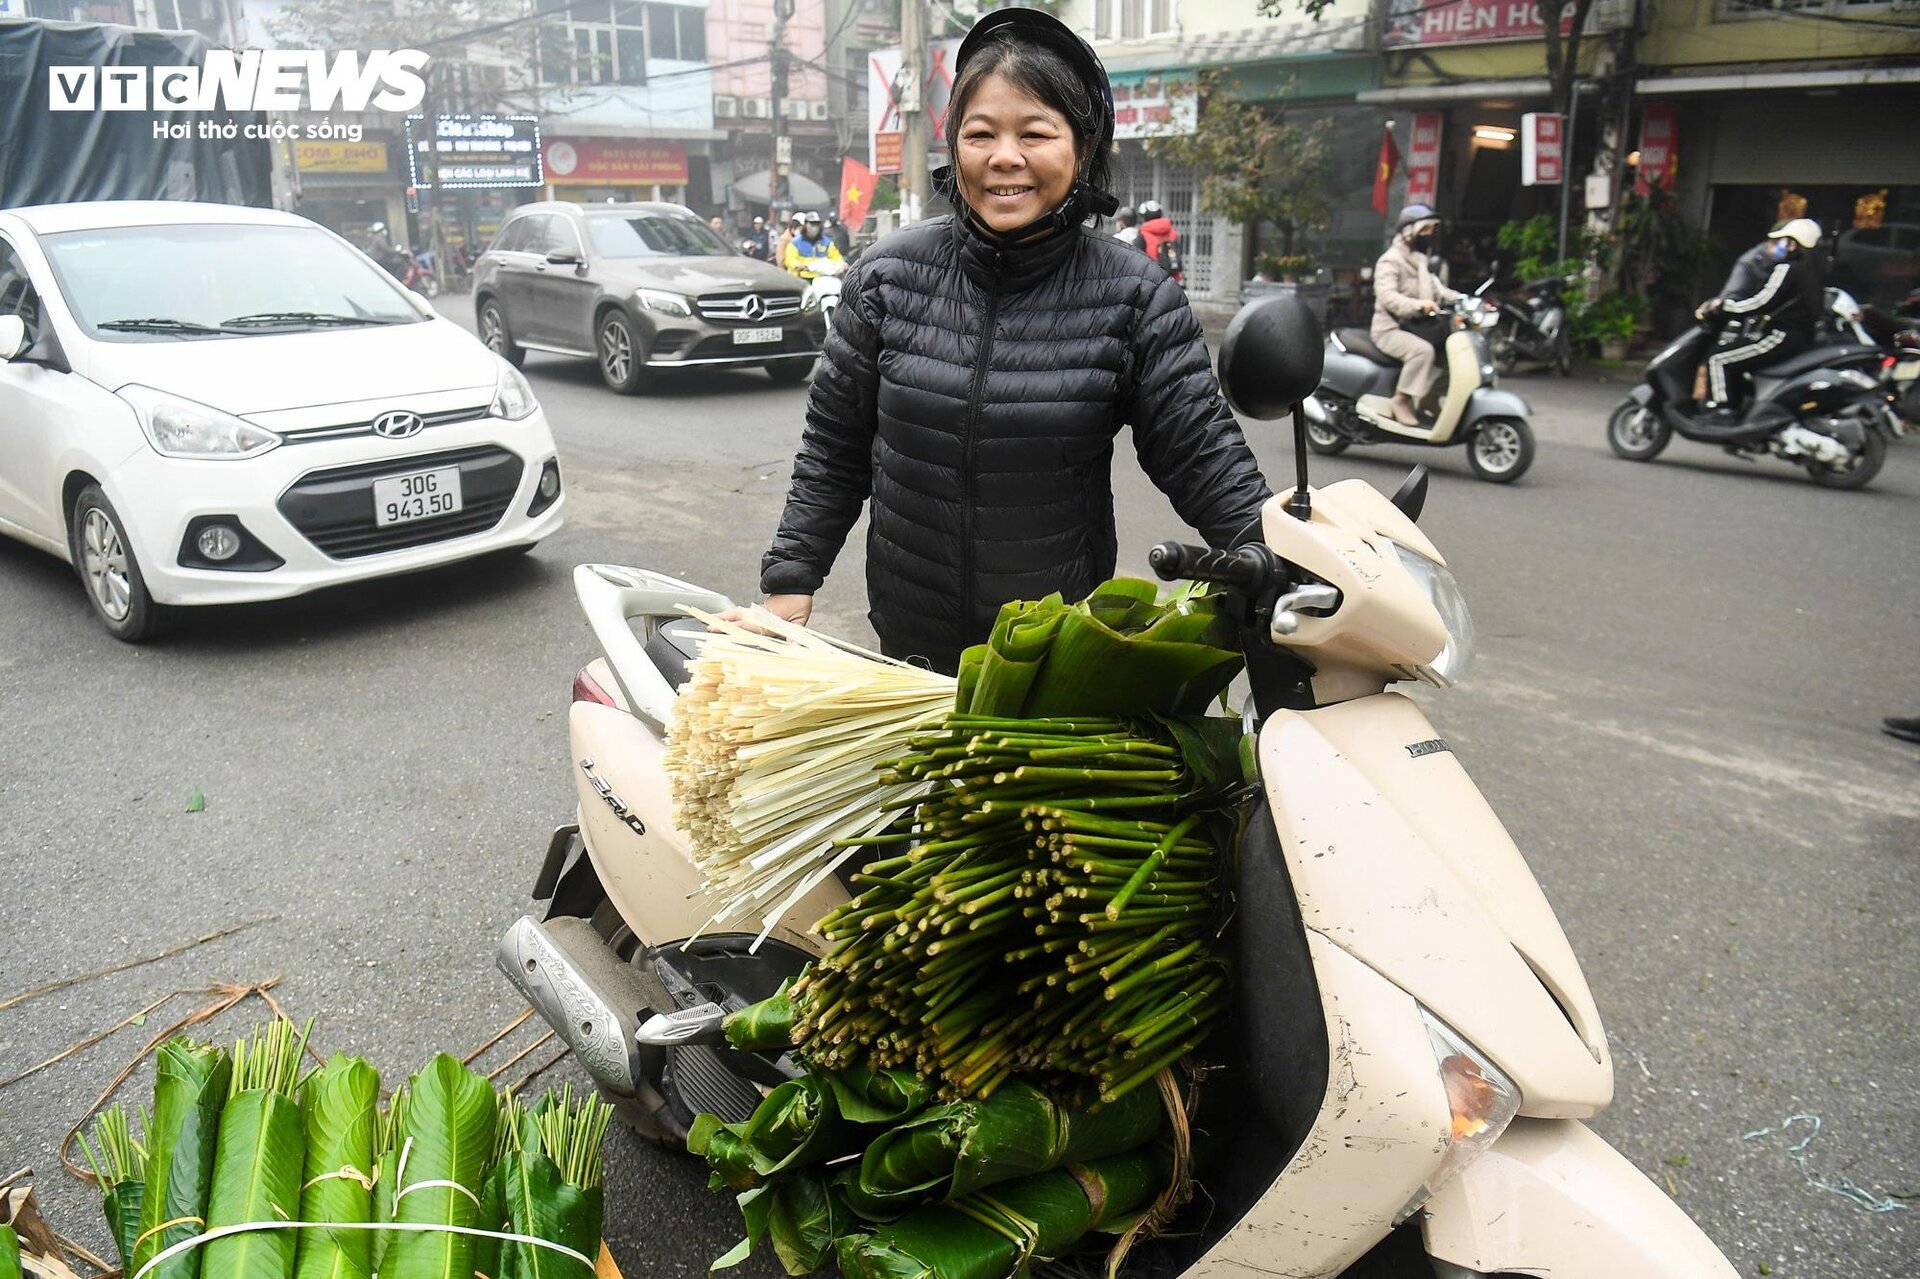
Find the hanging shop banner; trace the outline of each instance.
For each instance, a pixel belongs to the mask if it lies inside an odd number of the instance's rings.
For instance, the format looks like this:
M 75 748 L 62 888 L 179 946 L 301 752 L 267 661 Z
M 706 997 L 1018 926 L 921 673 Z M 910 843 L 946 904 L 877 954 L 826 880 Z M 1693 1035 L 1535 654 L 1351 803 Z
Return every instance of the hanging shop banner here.
M 1195 130 L 1197 118 L 1197 87 L 1193 78 L 1175 73 L 1152 72 L 1148 73 L 1117 73 L 1110 76 L 1115 114 L 1115 140 L 1122 140 L 1191 133 Z
M 542 152 L 547 183 L 554 185 L 684 185 L 690 180 L 685 143 L 672 141 L 605 138 L 574 138 L 552 137 L 545 140 Z
M 1646 103 L 1643 108 L 1639 149 L 1640 159 L 1636 179 L 1636 193 L 1646 196 L 1655 186 L 1665 191 L 1672 188 L 1676 168 L 1678 107 L 1673 103 Z
M 1474 42 L 1543 39 L 1546 26 L 1538 0 L 1447 0 L 1442 4 L 1429 0 L 1388 0 L 1383 20 L 1382 45 L 1388 47 L 1428 46 Z M 1573 6 L 1569 5 L 1562 19 L 1562 34 L 1572 31 Z
M 1521 132 L 1522 146 L 1522 183 L 1527 186 L 1560 184 L 1564 177 L 1564 116 L 1552 113 L 1527 113 L 1522 116 Z
M 1442 113 L 1415 113 L 1405 163 L 1408 182 L 1406 203 L 1434 204 L 1438 186 L 1437 181 L 1443 125 Z
M 432 185 L 437 166 L 438 181 L 448 189 L 534 187 L 544 185 L 538 119 L 531 115 L 442 115 L 434 118 L 431 138 L 427 135 L 425 116 L 406 117 L 410 186 L 424 190 Z
M 868 56 L 869 152 L 875 174 L 898 174 L 901 170 L 901 145 L 904 128 L 902 105 L 915 88 L 902 73 L 902 50 L 897 47 L 873 50 Z M 955 38 L 929 42 L 927 61 L 920 74 L 921 100 L 927 114 L 929 137 L 929 164 L 938 166 L 948 160 L 944 139 L 945 118 L 954 78 L 953 70 L 961 40 Z
M 302 175 L 351 174 L 386 174 L 388 167 L 387 145 L 381 141 L 345 142 L 294 140 L 295 164 Z

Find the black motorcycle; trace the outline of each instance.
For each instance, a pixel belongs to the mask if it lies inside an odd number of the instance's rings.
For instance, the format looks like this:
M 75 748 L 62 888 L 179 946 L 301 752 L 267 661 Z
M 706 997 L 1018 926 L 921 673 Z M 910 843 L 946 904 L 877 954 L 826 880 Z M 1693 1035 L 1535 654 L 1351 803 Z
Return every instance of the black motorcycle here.
M 1723 447 L 1729 454 L 1749 459 L 1771 455 L 1804 467 L 1815 483 L 1831 488 L 1858 489 L 1870 482 L 1883 466 L 1890 435 L 1887 391 L 1879 379 L 1856 367 L 1865 358 L 1877 364 L 1879 351 L 1846 344 L 1821 346 L 1753 372 L 1754 391 L 1742 415 L 1731 420 L 1702 410 L 1696 377 L 1714 346 L 1745 340 L 1738 326 L 1729 325 L 1724 333 L 1699 325 L 1681 335 L 1648 364 L 1642 381 L 1611 414 L 1606 435 L 1614 453 L 1631 461 L 1649 461 L 1663 451 L 1673 435 Z
M 1512 292 L 1494 295 L 1493 300 L 1498 309 L 1499 320 L 1488 339 L 1490 353 L 1497 372 L 1503 376 L 1511 374 L 1520 360 L 1535 361 L 1566 377 L 1571 374 L 1571 354 L 1564 292 L 1576 277 L 1556 275 L 1524 283 Z

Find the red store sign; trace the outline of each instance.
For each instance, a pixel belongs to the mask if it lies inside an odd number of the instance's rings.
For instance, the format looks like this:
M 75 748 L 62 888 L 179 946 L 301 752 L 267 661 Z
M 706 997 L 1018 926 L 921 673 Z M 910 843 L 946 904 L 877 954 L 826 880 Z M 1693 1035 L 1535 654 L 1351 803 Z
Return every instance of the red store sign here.
M 1405 163 L 1408 180 L 1406 199 L 1409 204 L 1417 203 L 1434 204 L 1437 193 L 1437 176 L 1443 127 L 1442 113 L 1417 113 L 1413 118 L 1412 130 Z
M 1677 150 L 1677 106 L 1670 103 L 1647 103 L 1643 109 L 1640 139 L 1640 158 L 1636 179 L 1636 193 L 1646 196 L 1654 186 L 1670 191 L 1674 181 Z
M 551 138 L 544 139 L 543 152 L 546 180 L 554 185 L 594 185 L 685 184 L 689 180 L 686 147 L 681 142 L 608 138 Z
M 1382 44 L 1387 47 L 1427 46 L 1459 43 L 1543 38 L 1546 27 L 1538 0 L 1396 0 L 1390 0 L 1383 22 Z M 1571 5 L 1561 21 L 1563 34 L 1572 30 Z
M 1522 116 L 1522 185 L 1551 185 L 1561 183 L 1564 175 L 1564 117 L 1551 113 L 1527 113 Z

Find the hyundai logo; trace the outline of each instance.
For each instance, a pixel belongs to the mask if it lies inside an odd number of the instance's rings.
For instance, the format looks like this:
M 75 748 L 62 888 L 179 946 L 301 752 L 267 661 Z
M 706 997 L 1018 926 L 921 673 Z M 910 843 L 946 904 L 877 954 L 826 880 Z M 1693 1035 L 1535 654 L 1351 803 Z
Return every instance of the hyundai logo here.
M 762 298 L 757 294 L 748 294 L 744 299 L 742 305 L 742 315 L 749 320 L 758 320 L 764 317 L 766 313 L 766 307 Z
M 377 416 L 372 423 L 372 430 L 379 436 L 395 439 L 410 437 L 423 429 L 424 423 L 420 415 L 409 411 L 393 411 Z

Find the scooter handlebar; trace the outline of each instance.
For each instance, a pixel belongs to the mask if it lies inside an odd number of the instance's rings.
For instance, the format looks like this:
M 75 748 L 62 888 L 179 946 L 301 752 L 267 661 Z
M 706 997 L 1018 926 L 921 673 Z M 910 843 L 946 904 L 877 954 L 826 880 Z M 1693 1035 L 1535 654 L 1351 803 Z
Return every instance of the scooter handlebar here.
M 1217 583 L 1248 590 L 1259 587 L 1268 581 L 1275 567 L 1274 557 L 1264 546 L 1246 545 L 1229 550 L 1218 550 L 1167 541 L 1152 547 L 1148 554 L 1148 564 L 1162 580 L 1181 579 Z

